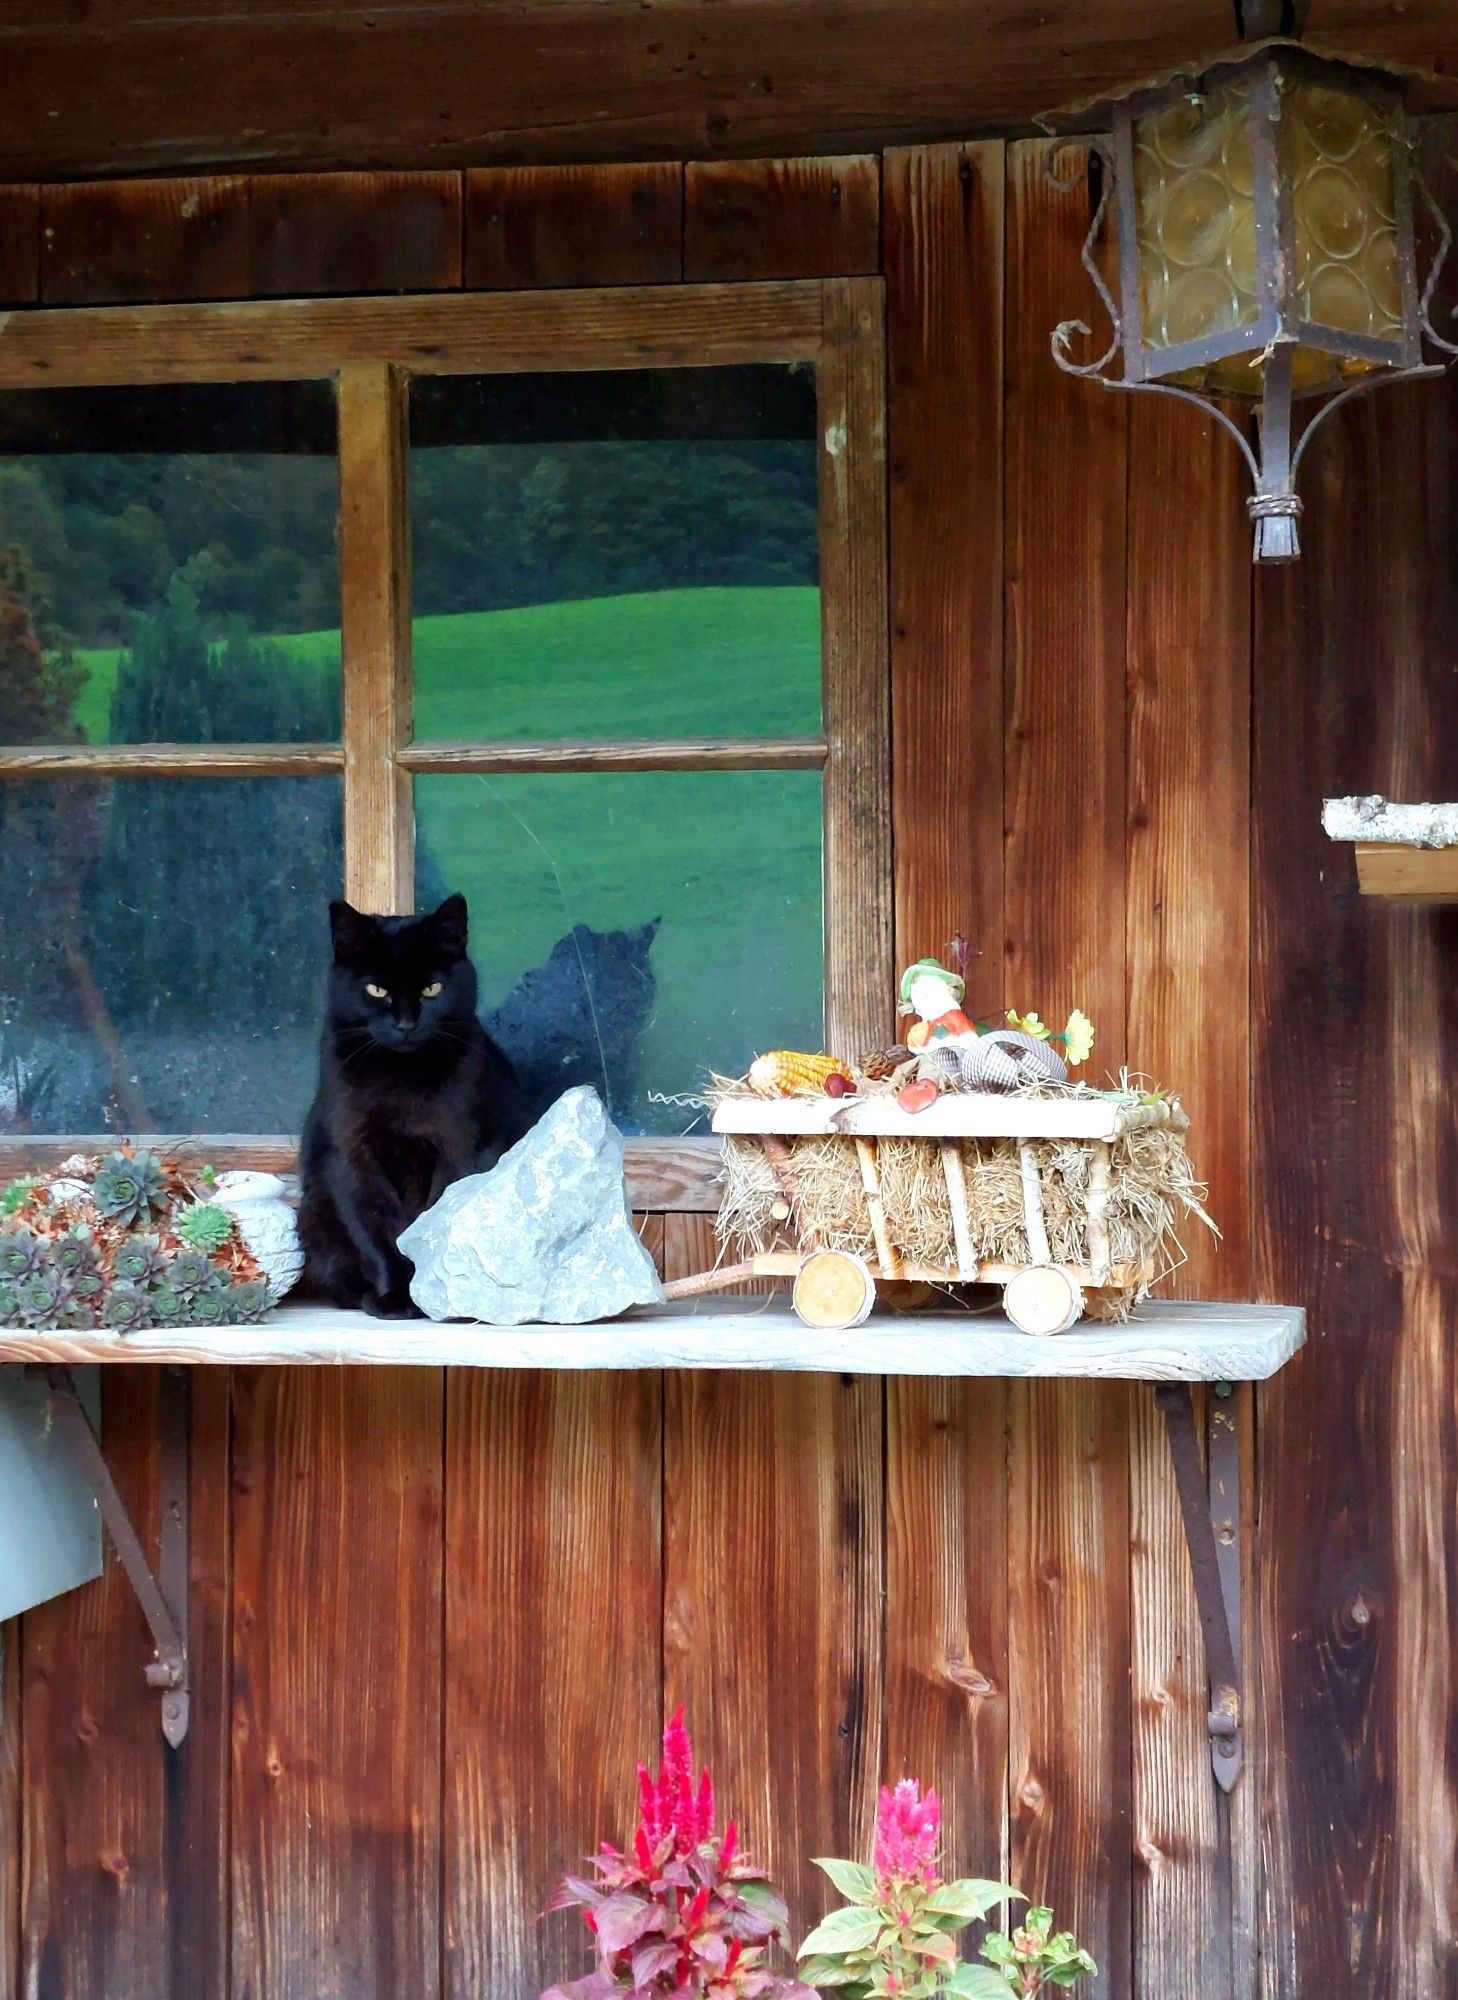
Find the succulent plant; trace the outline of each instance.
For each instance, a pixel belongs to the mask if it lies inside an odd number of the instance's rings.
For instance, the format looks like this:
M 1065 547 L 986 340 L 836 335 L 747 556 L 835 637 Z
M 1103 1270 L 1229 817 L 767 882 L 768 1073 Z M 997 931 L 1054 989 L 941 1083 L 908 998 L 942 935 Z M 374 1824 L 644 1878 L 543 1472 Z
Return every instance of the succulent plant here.
M 6 1278 L 0 1278 L 0 1326 L 8 1326 L 16 1324 L 21 1316 L 21 1310 L 18 1284 L 13 1280 Z
M 23 1281 L 19 1288 L 21 1316 L 27 1326 L 40 1327 L 55 1325 L 69 1300 L 67 1288 L 59 1275 L 50 1270 L 39 1270 Z
M 107 1297 L 105 1309 L 107 1324 L 122 1334 L 144 1329 L 152 1323 L 152 1304 L 147 1294 L 135 1285 L 126 1282 L 113 1285 Z
M 46 1245 L 44 1241 L 27 1228 L 17 1228 L 0 1234 L 0 1276 L 20 1281 L 28 1278 L 40 1270 L 45 1262 Z
M 97 1306 L 93 1303 L 79 1299 L 73 1295 L 60 1313 L 57 1324 L 63 1329 L 70 1331 L 87 1331 L 95 1329 L 99 1323 Z
M 272 1304 L 270 1290 L 265 1279 L 244 1281 L 231 1287 L 224 1295 L 232 1318 L 242 1325 L 255 1323 L 265 1316 Z
M 105 1158 L 92 1183 L 92 1199 L 99 1212 L 106 1218 L 131 1226 L 165 1212 L 168 1205 L 166 1178 L 162 1164 L 155 1154 L 145 1152 L 132 1157 L 118 1151 Z
M 186 1210 L 176 1222 L 176 1233 L 184 1244 L 210 1254 L 225 1247 L 232 1238 L 235 1223 L 229 1211 L 215 1203 L 199 1203 Z
M 50 1242 L 49 1249 L 49 1262 L 51 1267 L 69 1282 L 84 1273 L 94 1271 L 97 1263 L 96 1250 L 90 1234 L 83 1229 L 72 1228 Z
M 188 1302 L 180 1297 L 170 1285 L 164 1282 L 157 1285 L 147 1294 L 153 1323 L 161 1328 L 187 1324 L 191 1316 Z
M 28 1175 L 11 1182 L 0 1194 L 0 1217 L 9 1218 L 19 1212 L 43 1184 L 41 1177 L 37 1175 Z
M 191 1301 L 218 1281 L 218 1275 L 206 1251 L 186 1246 L 174 1253 L 165 1268 L 165 1281 L 178 1296 Z
M 191 1319 L 194 1324 L 205 1326 L 231 1324 L 235 1318 L 234 1293 L 233 1288 L 220 1284 L 198 1292 L 191 1302 Z
M 69 1280 L 69 1289 L 73 1298 L 80 1302 L 98 1303 L 103 1295 L 105 1287 L 103 1278 L 96 1269 L 83 1269 Z
M 118 1247 L 113 1263 L 114 1274 L 117 1280 L 145 1287 L 153 1285 L 160 1281 L 164 1268 L 164 1256 L 157 1238 L 151 1234 L 130 1238 Z

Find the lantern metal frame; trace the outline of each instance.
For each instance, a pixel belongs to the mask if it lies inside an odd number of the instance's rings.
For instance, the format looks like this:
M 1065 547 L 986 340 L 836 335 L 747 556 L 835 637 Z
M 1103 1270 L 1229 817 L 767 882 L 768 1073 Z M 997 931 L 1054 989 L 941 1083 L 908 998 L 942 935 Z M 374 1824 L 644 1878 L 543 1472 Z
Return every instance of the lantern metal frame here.
M 1172 72 L 1088 107 L 1049 114 L 1039 121 L 1051 134 L 1090 145 L 1104 164 L 1103 186 L 1080 257 L 1113 326 L 1111 344 L 1095 361 L 1079 363 L 1071 352 L 1074 334 L 1094 337 L 1087 321 L 1065 320 L 1051 334 L 1052 357 L 1062 371 L 1112 390 L 1165 395 L 1192 404 L 1221 424 L 1239 447 L 1255 489 L 1246 504 L 1256 529 L 1256 561 L 1293 561 L 1299 554 L 1297 472 L 1315 432 L 1339 407 L 1379 387 L 1442 375 L 1449 364 L 1428 358 L 1430 349 L 1452 358 L 1458 349 L 1432 325 L 1433 300 L 1452 246 L 1452 233 L 1416 158 L 1421 127 L 1412 107 L 1413 84 L 1443 89 L 1440 80 L 1390 66 L 1313 51 L 1284 37 L 1233 50 L 1195 70 Z M 1249 83 L 1258 310 L 1255 319 L 1174 345 L 1152 347 L 1145 337 L 1135 184 L 1135 129 L 1139 120 L 1184 98 L 1201 98 L 1233 80 Z M 1312 319 L 1302 310 L 1297 256 L 1295 180 L 1290 121 L 1280 114 L 1285 90 L 1309 81 L 1361 99 L 1391 122 L 1400 326 L 1394 337 L 1349 332 Z M 1217 394 L 1165 379 L 1243 354 L 1262 360 L 1262 393 L 1254 401 L 1258 450 Z M 1341 388 L 1324 383 L 1299 391 L 1292 380 L 1297 347 L 1324 352 L 1364 368 Z M 1111 202 L 1117 202 L 1118 304 L 1094 255 Z M 1432 261 L 1420 286 L 1417 247 L 1417 202 L 1420 198 L 1437 231 Z M 1294 406 L 1325 399 L 1294 435 Z M 1057 174 L 1053 155 L 1048 175 L 1062 189 L 1075 184 Z M 1122 353 L 1123 376 L 1106 372 Z

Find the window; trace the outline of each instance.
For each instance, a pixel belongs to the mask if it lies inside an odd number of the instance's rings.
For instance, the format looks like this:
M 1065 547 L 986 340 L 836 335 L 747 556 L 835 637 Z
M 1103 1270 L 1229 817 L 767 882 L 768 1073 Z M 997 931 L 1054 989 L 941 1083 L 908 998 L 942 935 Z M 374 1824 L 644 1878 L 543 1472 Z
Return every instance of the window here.
M 296 1131 L 311 1088 L 328 895 L 384 911 L 466 891 L 485 1016 L 542 1104 L 573 1080 L 593 1081 L 644 1148 L 689 1130 L 704 1068 L 734 1068 L 769 1043 L 857 1045 L 881 1033 L 890 973 L 879 284 L 841 282 L 12 316 L 0 374 L 0 844 L 0 1146 L 105 1129 L 268 1135 Z

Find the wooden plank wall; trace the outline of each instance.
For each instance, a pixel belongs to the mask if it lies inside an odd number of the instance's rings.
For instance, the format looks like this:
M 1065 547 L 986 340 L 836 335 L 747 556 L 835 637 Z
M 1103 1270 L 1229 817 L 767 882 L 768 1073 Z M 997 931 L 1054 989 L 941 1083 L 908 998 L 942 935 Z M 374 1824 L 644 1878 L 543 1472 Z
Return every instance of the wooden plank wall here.
M 180 1755 L 160 1744 L 139 1615 L 115 1573 L 8 1632 L 0 1730 L 0 2000 L 521 2000 L 582 1961 L 574 1926 L 534 1920 L 554 1870 L 628 1822 L 632 1766 L 682 1699 L 723 1791 L 807 1923 L 825 1901 L 808 1856 L 863 1846 L 877 1782 L 913 1770 L 944 1793 L 949 1859 L 1051 1898 L 1099 1955 L 1098 2000 L 1360 2000 L 1377 1993 L 1446 2000 L 1458 1975 L 1458 1769 L 1448 1642 L 1458 1597 L 1458 1296 L 1444 1194 L 1457 1159 L 1446 1067 L 1458 918 L 1364 903 L 1316 813 L 1326 790 L 1445 796 L 1458 774 L 1451 691 L 1458 609 L 1458 389 L 1422 385 L 1344 414 L 1311 459 L 1304 567 L 1252 590 L 1240 468 L 1217 430 L 1186 409 L 1129 406 L 1053 369 L 1048 330 L 1088 308 L 1077 259 L 1090 193 L 1071 156 L 1051 183 L 1041 144 L 981 142 L 810 162 L 258 178 L 209 185 L 0 189 L 0 296 L 15 301 L 885 273 L 897 957 L 969 939 L 973 1005 L 1089 1006 L 1105 1065 L 1129 1060 L 1185 1091 L 1224 1240 L 1192 1240 L 1184 1291 L 1309 1303 L 1313 1348 L 1241 1418 L 1260 1437 L 1242 1512 L 1251 1586 L 1248 1776 L 1229 1805 L 1210 1782 L 1200 1639 L 1160 1429 L 1130 1388 L 706 1377 L 210 1376 L 193 1389 L 195 1719 Z M 145 1511 L 154 1485 L 155 1383 L 144 1373 L 108 1382 L 105 1421 L 124 1491 Z M 711 1259 L 710 1218 L 677 1211 L 639 1219 L 667 1276 Z
M 883 231 L 887 282 L 891 569 L 893 802 L 897 965 L 943 950 L 957 934 L 968 940 L 969 1006 L 991 1013 L 1003 999 L 1002 378 L 1005 168 L 1000 144 L 895 150 L 884 161 Z M 963 1871 L 999 1879 L 1005 1875 L 1008 1714 L 1006 1384 L 891 1381 L 887 1385 L 886 1449 L 887 1492 L 885 1690 L 885 1769 L 934 1773 L 943 1797 L 949 1858 Z
M 808 155 L 1028 129 L 1039 112 L 1217 52 L 1235 37 L 1230 0 L 1064 0 L 979 0 L 973 9 L 943 0 L 615 0 L 554 0 L 550 8 L 506 0 L 381 0 L 367 11 L 332 0 L 256 0 L 223 9 L 174 0 L 2 0 L 0 54 L 10 99 L 0 134 L 0 174 L 58 178 L 187 170 L 437 167 L 716 156 Z M 1311 0 L 1312 40 L 1450 69 L 1458 62 L 1458 30 L 1450 0 Z

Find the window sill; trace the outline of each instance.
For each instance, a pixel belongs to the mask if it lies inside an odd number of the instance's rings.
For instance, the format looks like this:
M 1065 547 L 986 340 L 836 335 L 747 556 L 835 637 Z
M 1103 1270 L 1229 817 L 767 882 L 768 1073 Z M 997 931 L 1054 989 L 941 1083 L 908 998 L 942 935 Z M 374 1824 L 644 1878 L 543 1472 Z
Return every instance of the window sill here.
M 642 1310 L 624 1319 L 585 1326 L 534 1325 L 511 1328 L 387 1321 L 325 1307 L 286 1306 L 254 1326 L 159 1330 L 136 1334 L 0 1331 L 0 1362 L 291 1365 L 358 1365 L 595 1370 L 708 1368 L 928 1376 L 1099 1378 L 1154 1381 L 1244 1381 L 1270 1378 L 1305 1344 L 1305 1313 L 1297 1307 L 1150 1302 L 1125 1327 L 1087 1323 L 1056 1338 L 1022 1335 L 1001 1315 L 957 1311 L 875 1315 L 862 1326 L 844 1331 L 816 1332 L 795 1319 L 787 1300 L 776 1300 L 706 1301 Z

